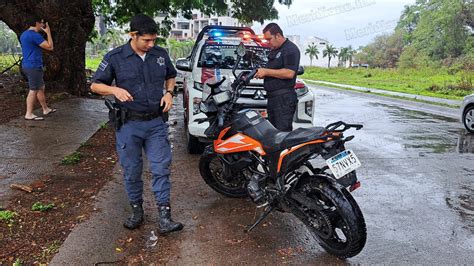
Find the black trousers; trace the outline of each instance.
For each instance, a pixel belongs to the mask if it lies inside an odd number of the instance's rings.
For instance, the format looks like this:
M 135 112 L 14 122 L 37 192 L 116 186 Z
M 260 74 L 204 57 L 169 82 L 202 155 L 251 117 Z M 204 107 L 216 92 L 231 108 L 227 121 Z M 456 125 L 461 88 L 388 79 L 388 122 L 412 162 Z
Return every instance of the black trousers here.
M 292 127 L 293 119 L 297 106 L 297 99 L 296 92 L 292 91 L 291 92 L 276 96 L 269 96 L 267 106 L 268 119 L 272 124 L 276 128 L 281 131 L 292 131 Z

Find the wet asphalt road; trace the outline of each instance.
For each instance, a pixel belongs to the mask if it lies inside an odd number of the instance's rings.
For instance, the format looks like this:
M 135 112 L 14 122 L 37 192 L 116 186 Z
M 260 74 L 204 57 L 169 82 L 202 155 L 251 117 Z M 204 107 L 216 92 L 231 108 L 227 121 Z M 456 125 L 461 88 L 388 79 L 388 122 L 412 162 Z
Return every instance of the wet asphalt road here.
M 404 262 L 409 263 L 461 263 L 474 264 L 474 136 L 465 132 L 457 116 L 457 110 L 451 111 L 445 108 L 416 108 L 419 104 L 368 96 L 346 92 L 342 94 L 335 91 L 317 90 L 317 111 L 319 120 L 323 125 L 333 120 L 346 120 L 365 125 L 362 130 L 349 132 L 357 137 L 346 145 L 357 153 L 364 166 L 357 172 L 363 186 L 353 193 L 365 216 L 368 230 L 368 241 L 363 253 L 347 261 L 358 263 Z
M 200 177 L 198 169 L 199 155 L 190 155 L 186 152 L 181 95 L 178 99 L 170 119 L 177 122 L 170 126 L 170 136 L 173 147 L 172 188 L 173 217 L 185 224 L 185 229 L 181 232 L 159 237 L 155 247 L 146 248 L 146 239 L 152 230 L 156 230 L 156 209 L 147 182 L 145 200 L 146 222 L 137 233 L 124 230 L 117 218 L 125 213 L 115 216 L 100 213 L 100 220 L 116 221 L 113 229 L 107 229 L 102 221 L 84 228 L 102 228 L 101 234 L 123 238 L 133 236 L 132 246 L 144 249 L 137 253 L 130 250 L 119 256 L 133 263 L 141 261 L 140 253 L 145 256 L 147 262 L 166 262 L 172 264 L 234 264 L 238 263 L 261 264 L 360 264 L 399 263 L 408 264 L 474 264 L 474 136 L 466 134 L 456 116 L 457 110 L 389 99 L 357 93 L 314 87 L 317 95 L 317 117 L 321 126 L 338 120 L 365 125 L 362 130 L 346 132 L 357 137 L 346 145 L 357 154 L 363 165 L 357 172 L 363 186 L 352 193 L 365 217 L 368 233 L 367 244 L 360 254 L 343 262 L 326 253 L 311 237 L 303 225 L 291 215 L 275 212 L 271 215 L 251 233 L 244 233 L 245 227 L 253 222 L 257 214 L 254 205 L 249 200 L 227 198 L 211 190 Z M 113 260 L 116 244 L 108 237 L 101 242 L 99 238 L 81 248 L 97 254 L 97 245 L 107 250 L 113 256 L 104 261 Z M 128 204 L 121 193 L 105 199 L 121 209 Z M 98 262 L 100 258 L 88 261 L 80 250 L 73 252 L 85 262 Z

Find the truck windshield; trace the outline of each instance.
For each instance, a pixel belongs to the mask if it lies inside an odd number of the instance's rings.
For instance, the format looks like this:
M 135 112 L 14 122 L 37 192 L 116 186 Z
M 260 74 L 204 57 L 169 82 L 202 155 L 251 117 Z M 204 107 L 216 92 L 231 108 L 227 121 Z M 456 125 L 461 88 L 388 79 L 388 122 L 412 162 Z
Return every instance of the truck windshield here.
M 206 45 L 202 48 L 198 63 L 198 67 L 214 68 L 225 69 L 232 69 L 236 62 L 237 57 L 236 53 L 237 45 L 213 45 Z M 262 47 L 248 46 L 246 54 L 241 60 L 237 68 L 238 69 L 250 69 L 256 67 L 260 67 L 264 66 L 267 62 L 267 56 L 270 50 L 270 49 L 266 47 Z

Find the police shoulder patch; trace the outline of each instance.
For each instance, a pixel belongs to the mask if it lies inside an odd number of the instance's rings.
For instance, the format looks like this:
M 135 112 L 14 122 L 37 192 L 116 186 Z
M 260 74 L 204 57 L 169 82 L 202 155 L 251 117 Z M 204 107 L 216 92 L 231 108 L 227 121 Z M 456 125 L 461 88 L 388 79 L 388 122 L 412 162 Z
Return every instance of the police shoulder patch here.
M 99 65 L 98 69 L 102 71 L 106 71 L 105 70 L 109 64 L 109 62 L 104 59 L 103 59 Z

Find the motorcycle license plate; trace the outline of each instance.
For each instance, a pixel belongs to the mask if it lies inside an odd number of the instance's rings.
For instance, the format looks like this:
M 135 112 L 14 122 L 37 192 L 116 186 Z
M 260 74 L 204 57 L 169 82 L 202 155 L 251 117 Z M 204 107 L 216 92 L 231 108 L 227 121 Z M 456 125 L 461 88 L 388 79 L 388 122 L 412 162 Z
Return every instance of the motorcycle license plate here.
M 361 166 L 361 164 L 359 160 L 355 154 L 352 150 L 345 150 L 325 161 L 334 175 L 336 179 L 338 179 L 351 172 L 355 170 Z

